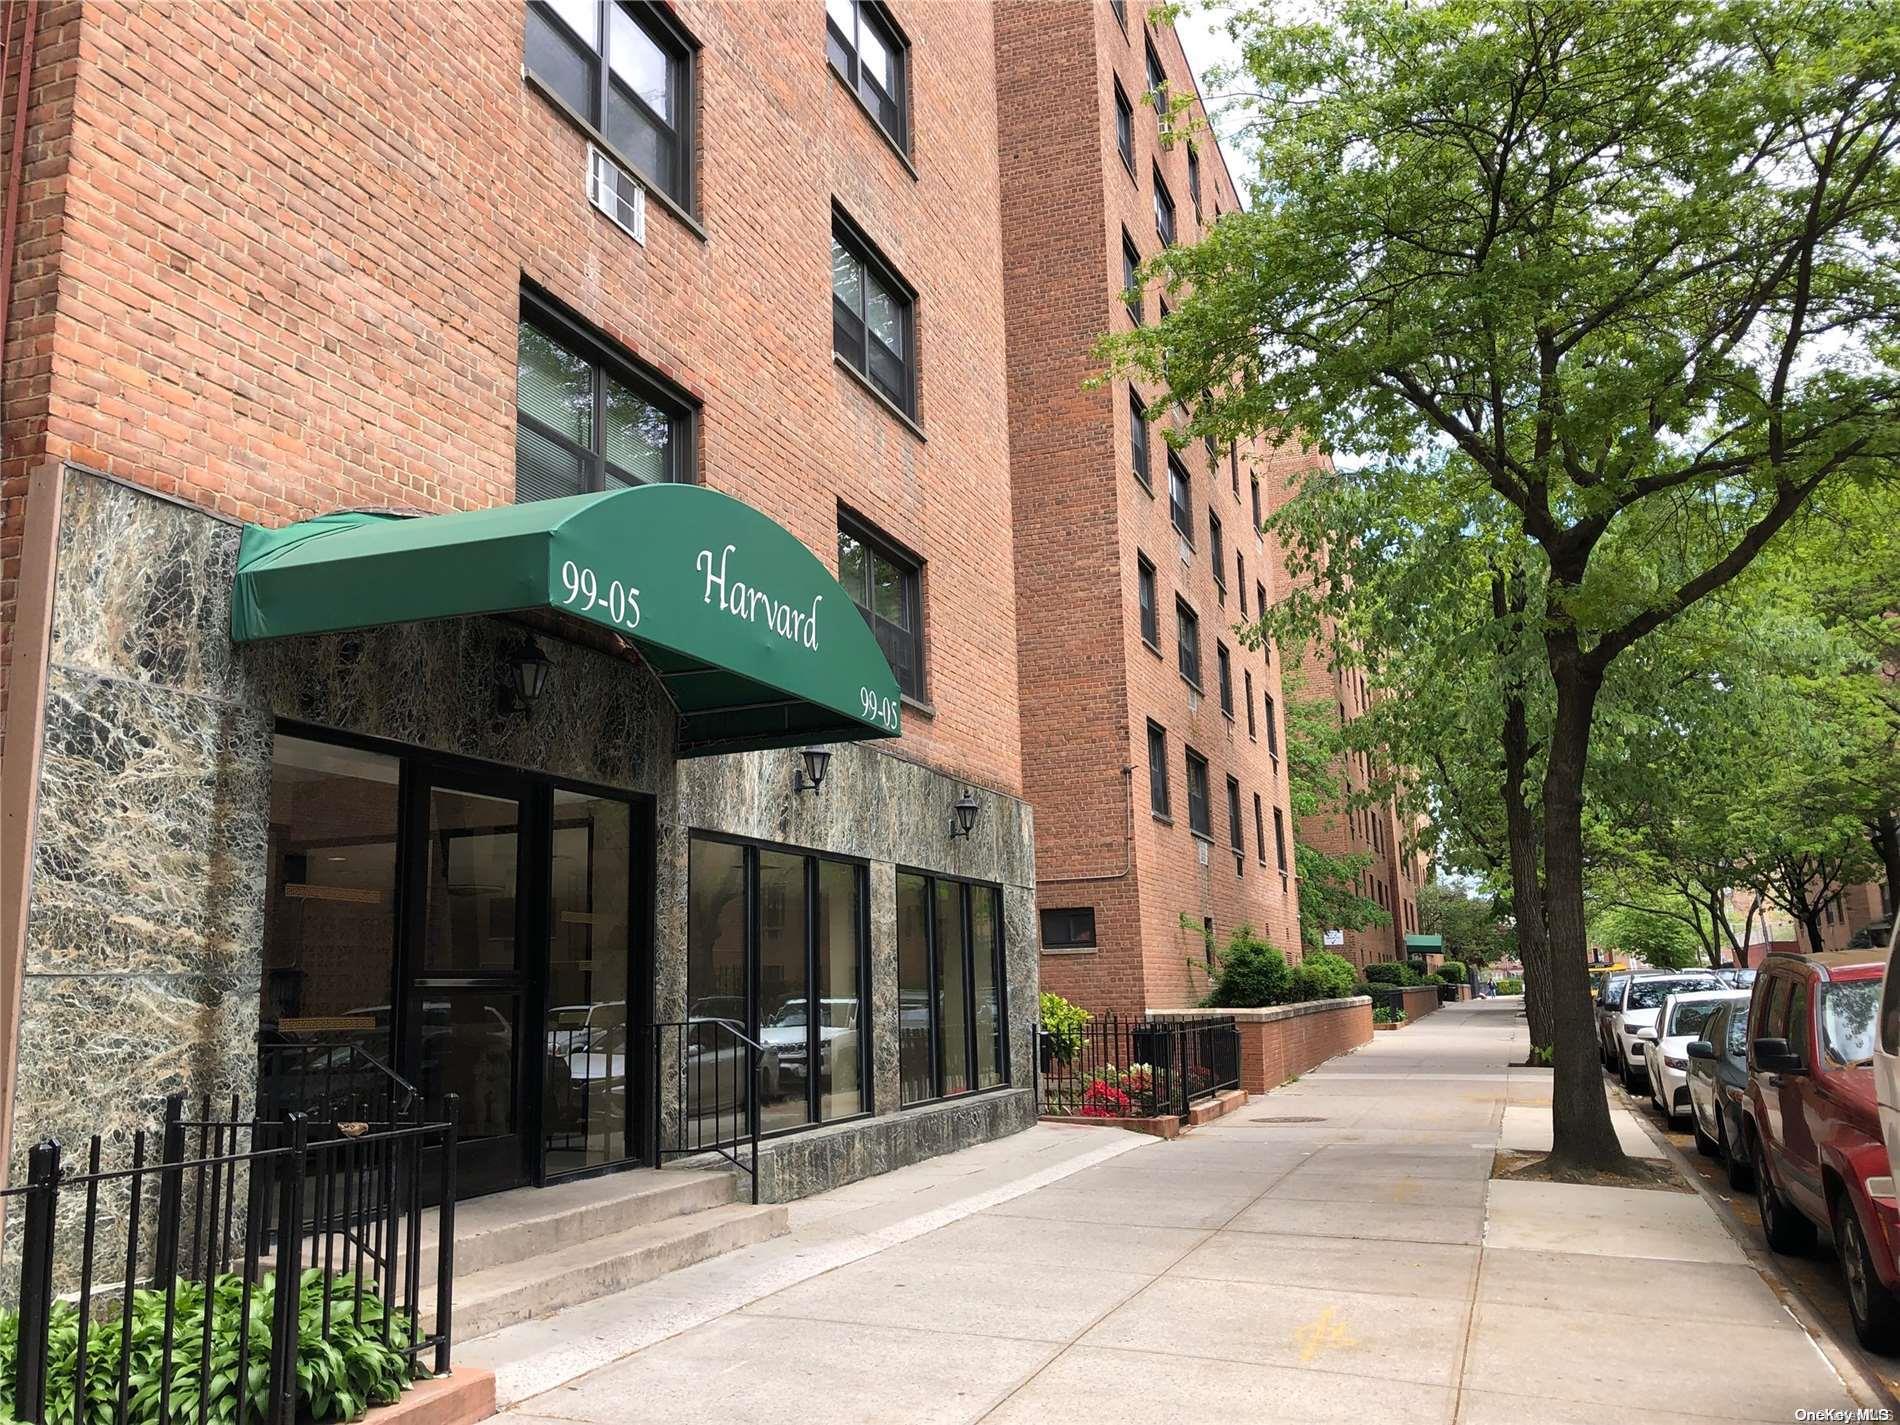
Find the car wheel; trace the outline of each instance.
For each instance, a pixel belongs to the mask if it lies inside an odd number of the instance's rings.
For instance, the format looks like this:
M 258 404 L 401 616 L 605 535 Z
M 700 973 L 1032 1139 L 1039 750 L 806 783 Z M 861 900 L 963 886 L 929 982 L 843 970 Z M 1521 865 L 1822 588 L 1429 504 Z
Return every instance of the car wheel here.
M 1705 1157 L 1714 1158 L 1719 1153 L 1717 1140 L 1708 1135 L 1703 1129 L 1700 1114 L 1695 1111 L 1692 1103 L 1691 1117 L 1695 1145 L 1698 1153 Z
M 1813 1224 L 1784 1201 L 1774 1186 L 1766 1162 L 1764 1150 L 1758 1137 L 1753 1144 L 1753 1165 L 1758 1207 L 1765 1240 L 1771 1250 L 1784 1255 L 1800 1254 L 1812 1248 L 1815 1236 Z
M 1624 1089 L 1633 1094 L 1637 1091 L 1637 1080 L 1633 1065 L 1625 1056 L 1622 1060 L 1621 1075 Z
M 1900 1301 L 1881 1283 L 1852 1201 L 1843 1193 L 1837 1200 L 1836 1237 L 1854 1330 L 1862 1346 L 1882 1354 L 1895 1354 L 1900 1348 Z

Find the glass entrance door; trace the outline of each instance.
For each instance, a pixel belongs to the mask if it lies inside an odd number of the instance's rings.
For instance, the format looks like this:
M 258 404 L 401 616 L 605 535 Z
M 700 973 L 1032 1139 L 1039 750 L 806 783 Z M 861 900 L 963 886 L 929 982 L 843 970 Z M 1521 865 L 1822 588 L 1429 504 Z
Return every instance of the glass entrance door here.
M 402 1022 L 404 1057 L 430 1117 L 441 1115 L 445 1095 L 459 1094 L 458 1197 L 520 1185 L 530 1177 L 525 1109 L 529 1092 L 522 1030 L 530 986 L 522 952 L 530 940 L 530 912 L 541 876 L 527 854 L 533 838 L 526 794 L 504 778 L 417 776 L 413 819 L 418 833 L 410 861 L 412 907 Z

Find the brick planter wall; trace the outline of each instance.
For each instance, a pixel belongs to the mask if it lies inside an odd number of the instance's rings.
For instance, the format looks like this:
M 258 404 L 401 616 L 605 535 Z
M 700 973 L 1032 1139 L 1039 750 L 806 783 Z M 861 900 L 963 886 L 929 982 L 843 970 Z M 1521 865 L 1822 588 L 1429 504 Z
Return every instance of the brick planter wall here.
M 1149 1017 L 1157 1020 L 1205 1018 L 1209 1013 L 1232 1017 L 1239 1027 L 1241 1052 L 1240 1087 L 1251 1093 L 1264 1092 L 1372 1039 L 1371 999 L 1362 996 L 1256 1009 L 1186 1010 L 1148 1010 Z
M 1404 989 L 1404 1005 L 1407 1023 L 1413 1023 L 1423 1016 L 1438 1010 L 1441 1006 L 1438 987 L 1434 984 L 1425 986 L 1409 986 Z

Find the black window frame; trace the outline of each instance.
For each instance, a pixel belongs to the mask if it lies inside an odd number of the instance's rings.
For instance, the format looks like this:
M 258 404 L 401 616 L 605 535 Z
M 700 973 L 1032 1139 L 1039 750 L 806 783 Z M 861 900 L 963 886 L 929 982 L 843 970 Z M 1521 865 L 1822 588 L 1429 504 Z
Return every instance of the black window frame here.
M 1249 616 L 1247 601 L 1247 584 L 1244 553 L 1236 548 L 1236 590 L 1241 612 L 1244 618 Z
M 534 288 L 521 289 L 517 328 L 530 327 L 589 365 L 591 374 L 592 430 L 587 447 L 523 410 L 520 403 L 518 355 L 517 406 L 516 502 L 521 504 L 519 486 L 519 432 L 523 427 L 582 462 L 583 488 L 573 494 L 605 491 L 609 463 L 604 451 L 606 427 L 605 378 L 609 377 L 669 417 L 672 423 L 667 459 L 667 475 L 664 481 L 646 482 L 617 466 L 611 467 L 629 483 L 693 483 L 699 407 L 686 392 L 620 349 L 608 338 Z
M 1151 467 L 1152 455 L 1147 408 L 1131 385 L 1129 392 L 1130 437 L 1132 462 L 1136 479 L 1149 494 L 1154 494 Z
M 1150 37 L 1144 36 L 1145 63 L 1144 76 L 1147 81 L 1147 93 L 1153 95 L 1158 113 L 1166 105 L 1169 84 L 1165 69 Z
M 1280 756 L 1279 747 L 1279 738 L 1276 719 L 1277 713 L 1276 701 L 1269 691 L 1264 696 L 1264 718 L 1269 754 L 1275 766 L 1278 766 Z
M 1201 663 L 1198 641 L 1199 626 L 1198 615 L 1185 600 L 1176 596 L 1177 620 L 1177 668 L 1183 680 L 1197 692 L 1201 692 Z
M 1256 604 L 1256 616 L 1263 616 L 1267 607 L 1266 593 L 1263 581 L 1256 580 L 1254 584 Z M 1270 665 L 1271 661 L 1270 650 L 1263 639 L 1261 649 L 1263 660 Z
M 1289 873 L 1284 816 L 1281 808 L 1275 805 L 1273 813 L 1277 870 L 1284 879 Z
M 859 309 L 850 315 L 861 329 L 857 356 L 841 349 L 839 314 L 841 302 L 832 283 L 834 361 L 854 374 L 866 388 L 915 427 L 921 424 L 918 395 L 917 293 L 857 223 L 835 202 L 832 209 L 832 240 L 863 269 L 862 276 L 874 276 L 900 304 L 900 324 L 905 350 L 899 356 L 903 374 L 901 394 L 893 395 L 871 371 L 870 343 L 875 340 L 865 313 L 869 284 L 861 280 Z
M 1217 683 L 1222 714 L 1231 722 L 1235 718 L 1231 652 L 1223 640 L 1216 639 L 1217 667 Z
M 1131 178 L 1136 178 L 1136 163 L 1132 106 L 1118 78 L 1112 81 L 1115 114 L 1116 148 Z
M 1124 278 L 1123 297 L 1124 306 L 1134 324 L 1139 326 L 1144 324 L 1145 295 L 1136 274 L 1142 260 L 1138 249 L 1127 230 L 1123 227 L 1122 237 L 1123 274 Z
M 1095 907 L 1091 906 L 1040 908 L 1039 913 L 1039 925 L 1042 949 L 1046 952 L 1051 950 L 1068 951 L 1099 949 Z M 1063 918 L 1052 922 L 1061 933 L 1058 937 L 1051 935 L 1052 917 Z
M 1208 517 L 1210 560 L 1219 603 L 1224 605 L 1227 587 L 1224 566 L 1225 551 L 1223 526 L 1217 513 L 1210 502 Z
M 1243 669 L 1243 681 L 1244 701 L 1248 715 L 1248 733 L 1250 740 L 1257 741 L 1257 719 L 1253 696 L 1253 687 L 1250 669 Z
M 1244 829 L 1242 807 L 1242 791 L 1239 780 L 1229 773 L 1225 778 L 1230 839 L 1230 848 L 1235 854 L 1237 861 L 1244 855 Z
M 1161 652 L 1159 637 L 1158 588 L 1156 566 L 1137 550 L 1137 598 L 1140 635 L 1144 644 L 1157 654 Z
M 1178 231 L 1177 210 L 1171 195 L 1157 165 L 1153 167 L 1152 173 L 1154 214 L 1157 234 L 1164 248 L 1174 246 Z
M 860 33 L 868 21 L 892 57 L 897 77 L 897 94 L 888 95 L 894 114 L 894 126 L 862 92 L 867 80 L 861 69 L 861 42 L 856 34 L 846 38 L 837 24 L 828 3 L 825 8 L 826 52 L 828 67 L 840 79 L 886 140 L 908 161 L 911 156 L 911 46 L 907 35 L 881 0 L 846 0 L 852 7 L 857 28 Z M 873 79 L 867 81 L 879 95 L 884 88 Z
M 925 561 L 854 512 L 840 507 L 837 524 L 839 583 L 843 586 L 842 540 L 848 537 L 856 541 L 866 552 L 867 597 L 873 601 L 869 606 L 859 603 L 855 592 L 845 586 L 854 606 L 865 620 L 889 664 L 891 656 L 879 629 L 890 626 L 894 637 L 908 637 L 911 642 L 911 664 L 906 668 L 890 665 L 903 697 L 921 705 L 927 702 L 928 689 L 926 627 L 923 592 Z M 882 559 L 900 574 L 905 600 L 915 625 L 908 633 L 875 612 L 875 559 Z
M 900 1039 L 899 1100 L 902 1111 L 1011 1089 L 1013 1081 L 1010 1047 L 1006 941 L 1001 884 L 936 872 L 899 863 L 895 874 L 920 877 L 925 883 L 927 957 L 930 989 L 928 1005 L 932 1095 L 926 1098 L 904 1099 L 901 1062 L 901 984 L 900 989 Z M 965 1064 L 971 1087 L 952 1093 L 944 1092 L 945 1067 L 941 1039 L 941 1010 L 937 988 L 941 983 L 941 961 L 937 887 L 940 882 L 961 887 L 961 922 L 965 943 L 963 984 L 965 1011 Z M 992 922 L 995 940 L 992 973 L 997 993 L 997 1045 L 999 1082 L 987 1088 L 977 1087 L 974 918 L 972 912 L 972 891 L 989 891 L 994 898 Z
M 1211 791 L 1209 760 L 1191 746 L 1184 746 L 1189 828 L 1191 834 L 1211 842 Z
M 1256 534 L 1260 532 L 1263 522 L 1259 480 L 1257 476 L 1250 476 L 1251 492 L 1251 505 Z
M 872 1041 L 874 1035 L 870 903 L 870 863 L 866 858 L 690 827 L 687 839 L 741 847 L 743 856 L 746 1011 L 746 1033 L 757 1041 L 762 1033 L 759 962 L 761 943 L 758 855 L 762 850 L 804 859 L 806 996 L 809 1004 L 817 978 L 817 892 L 820 861 L 846 865 L 855 869 L 859 950 L 859 1036 L 861 1108 L 852 1114 L 826 1120 L 820 1113 L 819 1075 L 807 1073 L 807 1122 L 761 1132 L 761 1138 L 774 1139 L 875 1116 Z M 820 1014 L 807 1013 L 807 1064 L 819 1064 L 822 1048 Z M 747 1095 L 748 1127 L 757 1122 L 760 1107 L 757 1093 Z M 691 901 L 689 856 L 688 906 Z
M 1108 0 L 1111 10 L 1121 28 L 1126 34 L 1127 28 L 1126 0 Z
M 698 41 L 679 21 L 669 6 L 656 3 L 629 3 L 625 0 L 598 0 L 597 43 L 591 48 L 553 7 L 536 0 L 524 4 L 524 33 L 532 15 L 551 27 L 554 41 L 565 45 L 589 69 L 589 91 L 586 109 L 577 108 L 571 97 L 561 92 L 557 79 L 531 64 L 533 45 L 524 37 L 523 72 L 535 89 L 581 127 L 585 135 L 662 199 L 662 203 L 698 226 L 697 137 L 699 92 Z M 608 54 L 611 44 L 610 8 L 617 6 L 668 56 L 669 86 L 679 94 L 679 118 L 671 121 L 655 113 L 647 102 L 614 76 Z M 672 136 L 672 174 L 658 176 L 636 161 L 607 135 L 605 117 L 608 86 L 615 85 L 622 99 Z
M 1151 814 L 1158 819 L 1172 822 L 1170 777 L 1168 772 L 1167 731 L 1161 725 L 1150 719 L 1147 724 L 1150 783 Z
M 1176 452 L 1170 446 L 1167 458 L 1169 478 L 1170 519 L 1174 528 L 1192 548 L 1194 542 L 1191 476 Z
M 1252 794 L 1256 834 L 1257 863 L 1263 866 L 1267 864 L 1266 856 L 1263 805 L 1261 795 L 1257 792 Z
M 1189 190 L 1197 221 L 1201 220 L 1203 211 L 1199 156 L 1196 146 L 1191 141 L 1187 148 L 1187 170 Z

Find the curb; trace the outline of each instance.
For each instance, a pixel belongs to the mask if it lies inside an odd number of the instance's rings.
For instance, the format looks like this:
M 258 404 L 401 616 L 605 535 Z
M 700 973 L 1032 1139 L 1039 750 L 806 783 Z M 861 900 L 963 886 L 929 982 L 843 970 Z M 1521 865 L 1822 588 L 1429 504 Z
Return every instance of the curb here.
M 1681 1149 L 1657 1131 L 1647 1114 L 1617 1082 L 1605 1079 L 1639 1126 L 1697 1193 L 1766 1284 L 1842 1380 L 1859 1408 L 1884 1412 L 1900 1411 L 1900 1402 L 1861 1359 L 1858 1347 L 1850 1348 L 1837 1341 L 1829 1327 L 1819 1319 L 1795 1285 L 1785 1276 L 1772 1254 L 1730 1217 L 1719 1197 L 1695 1169 Z M 1867 1418 L 1895 1418 L 1878 1415 Z

